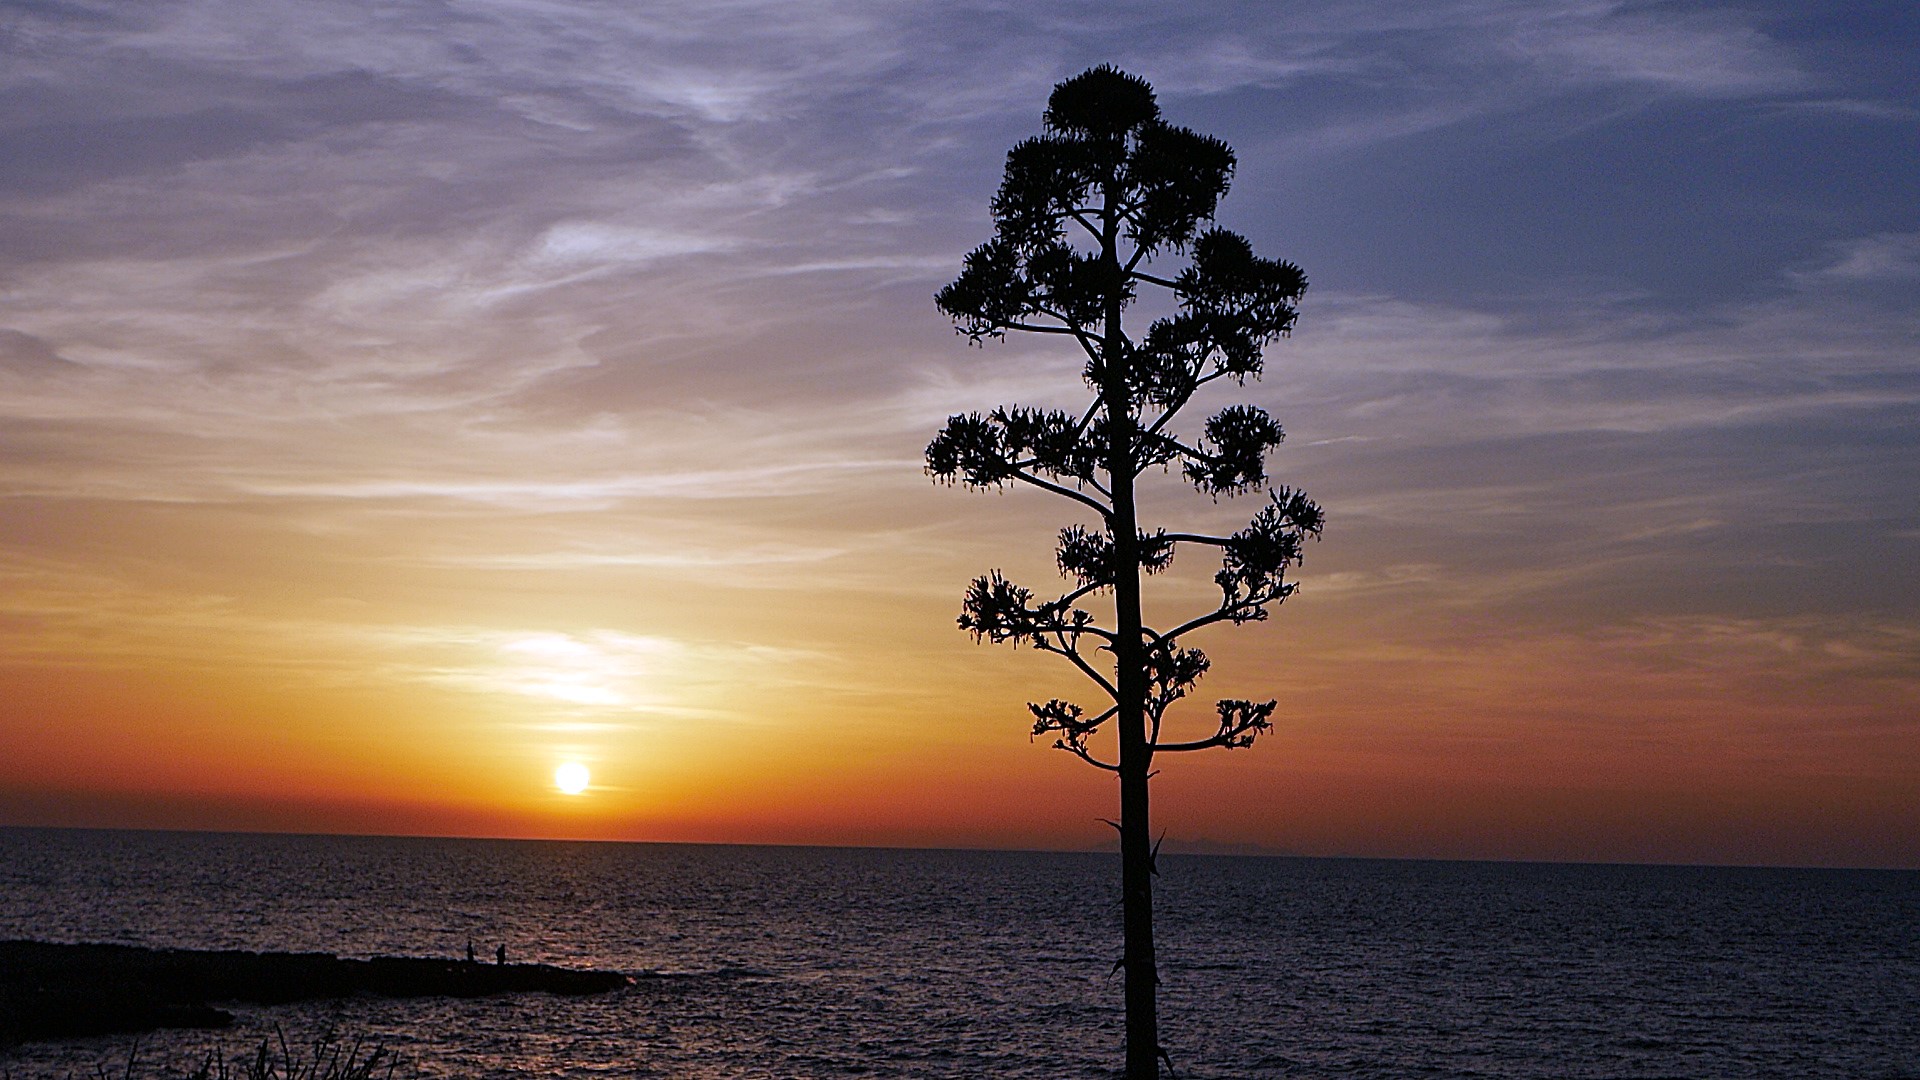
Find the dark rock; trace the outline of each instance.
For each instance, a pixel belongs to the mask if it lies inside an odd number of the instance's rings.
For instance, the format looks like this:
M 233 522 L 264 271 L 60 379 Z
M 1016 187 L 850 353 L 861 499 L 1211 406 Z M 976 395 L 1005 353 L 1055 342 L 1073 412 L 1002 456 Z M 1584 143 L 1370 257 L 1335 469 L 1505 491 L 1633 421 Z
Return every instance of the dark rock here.
M 278 1004 L 367 993 L 387 997 L 463 997 L 530 992 L 575 995 L 605 992 L 631 982 L 618 972 L 572 970 L 534 964 L 490 964 L 434 959 L 383 957 L 359 961 L 312 953 L 256 953 L 236 951 L 155 950 L 127 946 L 0 941 L 0 1045 L 45 1039 L 141 1031 L 164 1027 L 222 1027 L 232 1022 L 231 1015 L 211 1006 L 211 1002 Z

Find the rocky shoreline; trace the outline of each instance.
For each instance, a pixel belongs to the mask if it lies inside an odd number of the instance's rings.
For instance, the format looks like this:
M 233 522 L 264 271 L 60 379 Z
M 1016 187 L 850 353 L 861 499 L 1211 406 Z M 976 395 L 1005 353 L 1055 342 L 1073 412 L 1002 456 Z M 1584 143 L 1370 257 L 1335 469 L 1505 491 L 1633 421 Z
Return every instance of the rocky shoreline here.
M 215 1003 L 274 1004 L 366 994 L 387 997 L 467 997 L 526 992 L 572 995 L 604 993 L 632 982 L 619 972 L 565 969 L 539 964 L 495 964 L 453 960 L 389 957 L 356 960 L 315 953 L 163 950 L 117 945 L 0 941 L 0 1046 L 30 1041 L 147 1031 L 159 1028 L 220 1028 L 234 1020 Z

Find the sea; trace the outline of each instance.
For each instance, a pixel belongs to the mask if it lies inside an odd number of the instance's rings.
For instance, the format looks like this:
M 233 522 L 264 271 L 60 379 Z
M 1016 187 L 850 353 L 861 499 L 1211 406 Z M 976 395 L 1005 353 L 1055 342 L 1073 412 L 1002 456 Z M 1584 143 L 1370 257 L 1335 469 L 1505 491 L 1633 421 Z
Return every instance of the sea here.
M 633 987 L 602 996 L 403 1000 L 361 998 L 273 1007 L 234 1006 L 233 1029 L 69 1040 L 0 1050 L 0 1077 L 156 1076 L 284 1037 L 294 1046 L 355 1038 L 403 1056 L 402 1076 L 803 1080 L 841 1078 L 1112 1078 L 1121 1058 L 1118 861 L 1112 854 L 718 846 L 0 828 L 0 939 L 458 958 L 470 939 L 484 956 L 631 972 Z M 1164 855 L 1156 888 L 1163 1039 L 1180 1078 L 1819 1078 L 1920 1080 L 1920 872 Z

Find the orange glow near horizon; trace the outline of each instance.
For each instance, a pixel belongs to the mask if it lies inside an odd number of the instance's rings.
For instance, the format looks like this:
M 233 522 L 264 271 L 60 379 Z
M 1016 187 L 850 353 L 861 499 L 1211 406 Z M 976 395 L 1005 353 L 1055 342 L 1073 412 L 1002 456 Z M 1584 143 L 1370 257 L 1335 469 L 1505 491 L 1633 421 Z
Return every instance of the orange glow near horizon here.
M 861 676 L 861 664 L 805 655 L 806 678 L 771 660 L 766 684 L 729 680 L 734 658 L 629 635 L 555 631 L 376 634 L 391 684 L 374 686 L 339 673 L 371 670 L 375 655 L 299 657 L 254 653 L 254 664 L 219 672 L 184 664 L 116 671 L 65 664 L 4 669 L 10 740 L 0 813 L 10 823 L 469 835 L 658 841 L 1092 849 L 1105 846 L 1111 794 L 1105 776 L 1023 737 L 1021 702 L 1053 693 L 1066 680 L 1042 657 L 976 646 L 943 624 L 937 598 L 915 599 L 902 610 L 877 607 L 871 625 L 897 625 L 893 671 Z M 1157 783 L 1157 817 L 1174 849 L 1426 857 L 1900 864 L 1914 810 L 1896 758 L 1900 739 L 1857 721 L 1901 699 L 1831 701 L 1829 675 L 1773 671 L 1775 643 L 1729 638 L 1681 668 L 1663 631 L 1646 641 L 1532 638 L 1418 655 L 1296 601 L 1273 624 L 1223 636 L 1216 693 L 1256 692 L 1278 639 L 1292 650 L 1280 725 L 1251 750 L 1169 758 Z M 411 670 L 395 641 L 455 639 L 461 646 Z M 565 793 L 553 757 L 593 765 L 591 799 Z M 1782 767 L 1793 747 L 1817 735 L 1824 751 L 1808 768 Z M 1730 708 L 1747 714 L 1746 734 L 1735 738 L 1720 720 Z

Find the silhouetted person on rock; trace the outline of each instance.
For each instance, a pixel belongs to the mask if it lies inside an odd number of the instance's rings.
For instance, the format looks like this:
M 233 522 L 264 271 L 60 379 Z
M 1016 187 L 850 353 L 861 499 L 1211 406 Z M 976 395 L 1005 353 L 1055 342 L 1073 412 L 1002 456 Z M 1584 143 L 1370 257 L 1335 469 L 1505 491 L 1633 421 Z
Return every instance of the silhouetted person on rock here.
M 466 959 L 468 963 L 473 963 L 477 962 L 477 954 L 471 938 L 466 941 Z
M 506 949 L 503 942 L 496 948 L 496 963 L 499 965 L 505 965 L 507 961 L 506 958 Z

